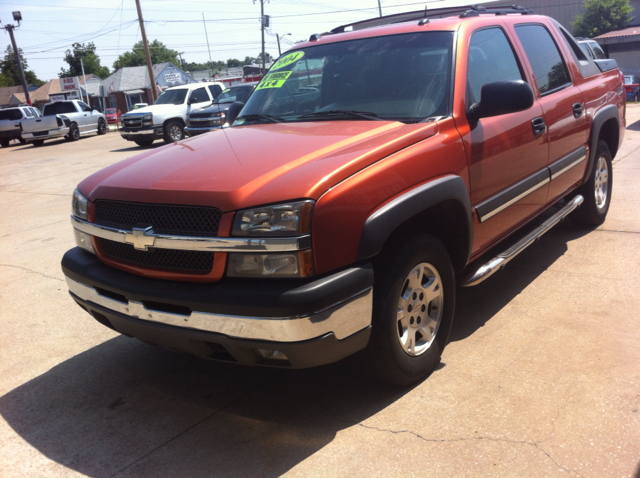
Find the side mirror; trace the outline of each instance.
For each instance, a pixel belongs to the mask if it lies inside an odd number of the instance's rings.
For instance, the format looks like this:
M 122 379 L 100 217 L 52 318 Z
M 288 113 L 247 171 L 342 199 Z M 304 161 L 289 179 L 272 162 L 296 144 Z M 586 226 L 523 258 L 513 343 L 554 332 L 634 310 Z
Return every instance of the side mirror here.
M 230 126 L 234 123 L 243 107 L 244 107 L 244 103 L 239 101 L 235 101 L 237 102 L 232 103 L 229 108 L 226 114 L 226 121 Z
M 188 100 L 187 104 L 190 105 L 196 102 L 195 99 L 196 98 L 190 97 Z
M 467 115 L 468 119 L 473 121 L 481 118 L 502 115 L 525 110 L 531 107 L 534 101 L 533 93 L 529 85 L 525 82 L 521 80 L 516 80 L 512 81 L 504 81 L 491 83 L 483 85 L 481 92 L 481 101 L 470 106 Z

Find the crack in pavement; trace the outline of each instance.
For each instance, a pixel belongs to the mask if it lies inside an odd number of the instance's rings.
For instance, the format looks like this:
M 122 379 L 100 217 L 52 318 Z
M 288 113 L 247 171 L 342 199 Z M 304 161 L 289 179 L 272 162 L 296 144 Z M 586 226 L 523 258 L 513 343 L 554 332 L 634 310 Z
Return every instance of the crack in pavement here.
M 27 229 L 6 234 L 2 236 L 0 236 L 0 239 L 11 236 L 16 234 L 20 234 L 40 228 L 49 226 L 60 223 L 64 222 L 68 219 L 64 219 L 53 222 L 32 227 Z
M 40 275 L 44 277 L 50 278 L 61 282 L 65 282 L 64 280 L 56 277 L 50 276 L 46 274 L 26 268 L 26 267 L 19 266 L 8 264 L 1 264 L 0 262 L 0 267 L 7 267 L 19 269 L 26 271 L 24 272 L 32 273 Z

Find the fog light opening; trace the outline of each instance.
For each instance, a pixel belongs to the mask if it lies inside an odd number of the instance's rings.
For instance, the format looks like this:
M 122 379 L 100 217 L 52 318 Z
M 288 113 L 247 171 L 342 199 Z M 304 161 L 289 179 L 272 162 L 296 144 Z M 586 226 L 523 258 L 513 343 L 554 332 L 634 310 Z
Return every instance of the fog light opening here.
M 259 355 L 260 355 L 264 358 L 278 360 L 288 360 L 288 358 L 284 353 L 277 350 L 269 349 L 256 349 Z

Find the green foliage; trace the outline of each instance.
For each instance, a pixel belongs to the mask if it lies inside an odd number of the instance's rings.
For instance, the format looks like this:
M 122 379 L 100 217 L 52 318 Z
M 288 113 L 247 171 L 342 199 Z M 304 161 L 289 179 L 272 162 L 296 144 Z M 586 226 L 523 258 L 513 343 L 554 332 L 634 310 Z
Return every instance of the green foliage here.
M 575 36 L 579 36 L 592 38 L 605 33 L 626 27 L 633 18 L 629 16 L 632 11 L 629 0 L 586 0 L 584 4 L 585 14 L 577 15 L 573 23 Z
M 21 79 L 18 67 L 16 63 L 12 46 L 8 45 L 3 58 L 0 62 L 0 86 L 13 86 L 22 85 Z M 21 61 L 27 84 L 33 83 L 37 86 L 41 86 L 45 83 L 38 79 L 33 71 L 28 70 L 28 66 L 21 49 L 19 50 Z
M 144 51 L 143 42 L 139 40 L 133 47 L 131 52 L 126 52 L 118 57 L 112 66 L 116 70 L 125 67 L 141 66 L 146 65 L 146 60 Z M 179 67 L 181 64 L 178 60 L 178 52 L 167 47 L 161 42 L 155 40 L 149 44 L 150 53 L 152 64 L 170 62 Z
M 66 70 L 62 67 L 58 77 L 63 78 L 82 76 L 81 58 L 84 65 L 84 71 L 86 75 L 93 74 L 103 79 L 109 76 L 110 73 L 108 67 L 101 65 L 99 57 L 95 52 L 96 48 L 92 41 L 87 44 L 81 43 L 74 43 L 71 50 L 67 50 L 64 60 L 70 67 Z

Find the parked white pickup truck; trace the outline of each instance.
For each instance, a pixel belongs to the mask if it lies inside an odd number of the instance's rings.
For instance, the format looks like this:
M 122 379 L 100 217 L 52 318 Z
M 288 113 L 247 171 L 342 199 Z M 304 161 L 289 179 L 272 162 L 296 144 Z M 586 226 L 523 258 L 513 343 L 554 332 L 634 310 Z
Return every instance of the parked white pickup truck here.
M 46 139 L 53 139 L 63 137 L 69 141 L 77 141 L 83 135 L 94 133 L 101 135 L 107 133 L 107 122 L 105 116 L 94 108 L 78 100 L 64 100 L 45 104 L 43 110 L 43 117 L 29 119 L 22 121 L 22 138 L 37 147 L 42 145 Z
M 122 137 L 129 141 L 133 141 L 140 146 L 149 146 L 157 139 L 163 139 L 167 144 L 184 138 L 184 130 L 186 118 L 189 112 L 209 106 L 222 92 L 226 88 L 222 82 L 200 82 L 174 87 L 164 90 L 153 105 L 137 109 L 122 115 L 121 119 L 122 125 L 120 132 Z
M 34 107 L 24 105 L 26 106 L 12 107 L 13 108 L 0 109 L 0 145 L 4 148 L 8 147 L 11 140 L 16 139 L 23 143 L 26 141 L 22 138 L 21 122 L 29 118 L 40 117 L 41 115 L 40 111 Z

